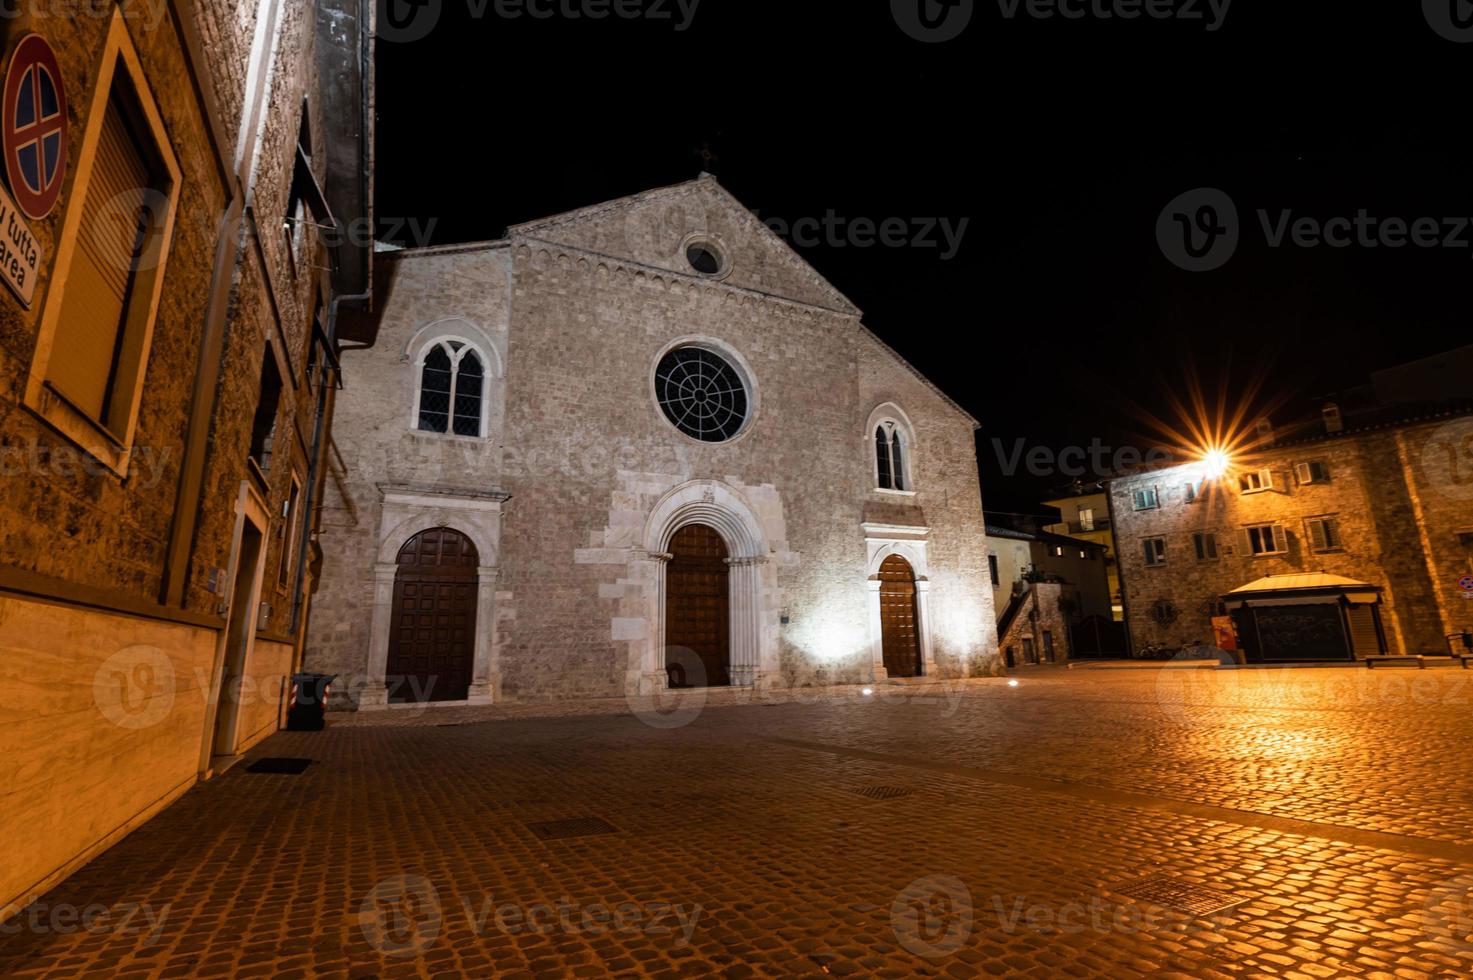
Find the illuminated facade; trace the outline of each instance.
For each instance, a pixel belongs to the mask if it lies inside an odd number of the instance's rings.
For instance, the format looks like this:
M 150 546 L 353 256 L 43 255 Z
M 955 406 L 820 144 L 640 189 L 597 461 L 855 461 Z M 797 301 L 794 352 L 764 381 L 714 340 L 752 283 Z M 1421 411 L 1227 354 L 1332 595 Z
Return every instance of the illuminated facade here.
M 362 333 L 372 346 L 346 352 L 336 432 L 345 467 L 326 499 L 323 584 L 316 606 L 307 664 L 352 680 L 336 689 L 365 709 L 392 702 L 611 697 L 672 686 L 777 686 L 868 681 L 886 676 L 974 676 L 999 670 L 973 435 L 976 422 L 861 325 L 859 311 L 709 176 L 510 229 L 504 241 L 381 253 L 375 279 L 387 295 Z
M 1330 403 L 1309 428 L 1277 433 L 1265 424 L 1257 448 L 1236 454 L 1221 477 L 1206 480 L 1199 464 L 1161 468 L 1116 479 L 1108 486 L 1132 643 L 1173 645 L 1212 642 L 1212 616 L 1233 616 L 1247 658 L 1268 661 L 1359 659 L 1385 651 L 1394 654 L 1447 654 L 1448 636 L 1473 627 L 1473 417 L 1465 403 L 1412 408 L 1401 404 L 1354 414 Z M 1298 613 L 1250 612 L 1297 607 Z

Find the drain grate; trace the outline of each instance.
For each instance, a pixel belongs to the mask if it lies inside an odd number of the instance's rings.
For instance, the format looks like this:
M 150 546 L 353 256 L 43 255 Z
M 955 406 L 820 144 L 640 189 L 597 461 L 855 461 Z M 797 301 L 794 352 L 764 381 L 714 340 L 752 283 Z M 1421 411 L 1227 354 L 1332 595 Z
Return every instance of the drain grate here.
M 873 800 L 887 800 L 910 796 L 914 791 L 908 788 L 878 785 L 857 788 L 852 791 L 856 794 Z
M 1121 896 L 1198 916 L 1206 916 L 1241 904 L 1248 900 L 1204 886 L 1165 875 L 1156 875 L 1110 889 Z
M 303 773 L 315 760 L 304 758 L 282 757 L 263 757 L 253 762 L 247 766 L 246 771 L 253 773 L 296 775 Z
M 588 817 L 573 819 L 532 823 L 525 825 L 543 840 L 561 840 L 613 834 L 618 833 L 618 829 L 601 818 Z

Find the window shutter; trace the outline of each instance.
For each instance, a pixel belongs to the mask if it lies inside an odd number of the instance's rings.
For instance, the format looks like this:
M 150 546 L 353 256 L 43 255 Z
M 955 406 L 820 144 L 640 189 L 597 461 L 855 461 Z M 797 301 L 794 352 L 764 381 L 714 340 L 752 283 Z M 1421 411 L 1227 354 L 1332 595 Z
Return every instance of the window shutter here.
M 1307 463 L 1296 463 L 1295 470 L 1296 479 L 1299 484 L 1305 484 L 1313 482 L 1313 476 L 1311 464 Z
M 1155 558 L 1154 539 L 1147 539 L 1143 541 L 1143 548 L 1145 563 L 1148 565 L 1154 564 Z
M 1325 522 L 1321 520 L 1315 519 L 1308 522 L 1313 548 L 1317 550 L 1325 550 L 1328 546 Z
M 1237 553 L 1242 556 L 1250 556 L 1254 554 L 1250 534 L 1249 528 L 1240 528 L 1236 530 L 1237 544 Z
M 145 195 L 150 186 L 150 175 L 127 128 L 119 105 L 111 99 L 105 108 L 92 174 L 82 205 L 82 215 L 76 247 L 68 271 L 54 342 L 56 351 L 47 367 L 48 378 L 67 398 L 99 421 L 106 421 L 108 389 L 119 344 L 126 298 L 142 233 L 141 216 L 146 216 Z
M 1272 531 L 1274 536 L 1273 549 L 1275 553 L 1287 551 L 1287 537 L 1285 525 L 1278 523 L 1272 524 Z

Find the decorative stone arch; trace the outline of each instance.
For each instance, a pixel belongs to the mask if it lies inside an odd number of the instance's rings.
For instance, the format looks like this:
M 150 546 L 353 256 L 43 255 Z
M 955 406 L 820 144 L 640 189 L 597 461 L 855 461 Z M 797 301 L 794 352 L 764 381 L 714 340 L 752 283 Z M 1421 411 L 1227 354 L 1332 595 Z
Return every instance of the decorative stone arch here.
M 877 468 L 875 435 L 876 429 L 885 424 L 892 425 L 899 434 L 902 448 L 901 473 L 903 490 L 880 488 L 876 482 L 874 488 L 877 492 L 912 496 L 915 492 L 914 463 L 917 441 L 914 427 L 906 413 L 894 401 L 887 401 L 875 407 L 868 419 L 861 439 L 865 455 L 870 461 L 871 481 L 877 481 Z
M 477 550 L 476 632 L 473 653 L 473 674 L 466 704 L 490 704 L 501 680 L 494 647 L 495 591 L 498 574 L 500 511 L 507 494 L 491 491 L 452 491 L 405 486 L 379 485 L 383 501 L 374 569 L 373 602 L 366 676 L 357 697 L 360 711 L 388 707 L 387 671 L 394 588 L 400 550 L 416 533 L 436 527 L 449 528 L 467 536 Z
M 671 539 L 678 530 L 690 524 L 704 524 L 714 529 L 723 539 L 729 555 L 731 685 L 765 687 L 776 677 L 778 623 L 768 600 L 774 589 L 770 544 L 759 515 L 738 490 L 718 480 L 693 480 L 671 489 L 654 505 L 645 523 L 637 557 L 646 560 L 645 591 L 650 628 L 631 668 L 631 681 L 642 692 L 662 690 L 666 685 L 665 656 L 666 573 Z
M 939 672 L 934 656 L 932 637 L 932 621 L 929 608 L 930 574 L 927 546 L 928 527 L 866 523 L 862 525 L 865 532 L 867 552 L 866 572 L 869 594 L 868 603 L 873 675 L 875 680 L 884 680 L 888 675 L 884 665 L 880 568 L 888 557 L 898 555 L 908 562 L 915 576 L 917 625 L 921 651 L 923 676 L 937 676 Z
M 497 547 L 486 531 L 475 523 L 427 516 L 415 515 L 401 520 L 385 534 L 381 535 L 376 561 L 380 564 L 395 564 L 400 551 L 409 540 L 422 531 L 437 527 L 446 527 L 466 535 L 477 550 L 480 566 L 495 566 L 497 562 Z
M 401 361 L 411 363 L 413 391 L 409 421 L 410 429 L 418 429 L 421 393 L 425 360 L 433 348 L 447 342 L 459 342 L 477 354 L 483 367 L 485 383 L 481 396 L 480 434 L 477 438 L 486 438 L 489 434 L 490 412 L 492 400 L 491 382 L 503 379 L 505 373 L 502 353 L 488 333 L 472 321 L 460 316 L 453 316 L 434 321 L 417 329 L 401 351 Z

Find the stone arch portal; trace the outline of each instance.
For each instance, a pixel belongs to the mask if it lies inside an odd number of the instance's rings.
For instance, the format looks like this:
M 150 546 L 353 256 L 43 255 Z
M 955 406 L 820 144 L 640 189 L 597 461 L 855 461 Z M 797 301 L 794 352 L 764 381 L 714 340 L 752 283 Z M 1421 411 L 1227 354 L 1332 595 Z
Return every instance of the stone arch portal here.
M 668 686 L 666 629 L 668 585 L 667 572 L 672 538 L 684 527 L 700 524 L 715 530 L 725 545 L 729 595 L 729 680 L 730 686 L 765 687 L 777 674 L 777 623 L 768 599 L 773 589 L 770 545 L 758 514 L 738 491 L 721 481 L 696 480 L 674 487 L 655 505 L 645 525 L 640 556 L 648 563 L 644 577 L 648 630 L 631 672 L 640 692 L 662 690 Z

